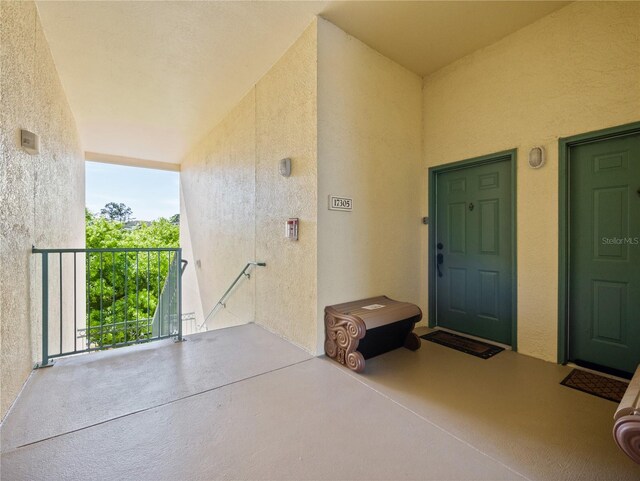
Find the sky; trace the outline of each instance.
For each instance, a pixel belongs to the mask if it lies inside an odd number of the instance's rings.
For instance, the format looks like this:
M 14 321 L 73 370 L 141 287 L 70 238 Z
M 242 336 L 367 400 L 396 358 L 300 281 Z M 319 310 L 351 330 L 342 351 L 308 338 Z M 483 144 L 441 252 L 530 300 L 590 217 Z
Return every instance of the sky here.
M 132 209 L 134 220 L 153 220 L 159 217 L 164 217 L 168 218 L 179 213 L 179 172 L 173 172 L 92 162 L 86 161 L 86 207 L 93 212 L 98 212 L 109 202 L 123 203 Z

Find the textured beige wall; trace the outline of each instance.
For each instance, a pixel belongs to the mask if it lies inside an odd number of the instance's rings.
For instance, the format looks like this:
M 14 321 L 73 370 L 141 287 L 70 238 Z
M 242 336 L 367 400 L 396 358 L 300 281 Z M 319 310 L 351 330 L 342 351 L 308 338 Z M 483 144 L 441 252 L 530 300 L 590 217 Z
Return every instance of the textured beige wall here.
M 193 253 L 192 266 L 196 269 L 198 285 L 193 287 L 185 277 L 185 290 L 191 294 L 185 301 L 184 311 L 197 310 L 199 301 L 205 316 L 248 261 L 266 261 L 267 267 L 254 270 L 250 280 L 244 280 L 230 298 L 226 308 L 218 313 L 208 327 L 215 328 L 254 321 L 310 351 L 314 351 L 316 344 L 316 30 L 315 21 L 244 98 L 183 161 L 181 173 L 183 208 L 187 222 L 181 224 L 183 242 L 189 241 Z M 300 241 L 294 242 L 284 239 L 284 223 L 288 217 L 300 217 Z M 284 178 L 278 174 L 278 160 L 290 156 L 293 161 L 292 177 Z M 195 267 L 198 259 L 202 267 Z
M 252 90 L 227 116 L 183 161 L 181 175 L 182 211 L 185 215 L 185 222 L 181 222 L 181 242 L 186 242 L 192 253 L 193 259 L 185 251 L 189 272 L 184 279 L 185 290 L 190 294 L 185 300 L 182 311 L 208 314 L 246 263 L 255 259 L 255 94 Z M 254 320 L 255 279 L 252 275 L 251 280 L 244 280 L 230 298 L 225 309 L 220 310 L 206 327 L 213 329 L 246 323 Z M 193 285 L 193 271 L 197 276 L 197 286 Z M 200 317 L 198 324 L 204 320 Z
M 393 62 L 325 20 L 320 19 L 318 25 L 318 310 L 319 351 L 323 341 L 323 314 L 325 306 L 360 298 L 384 294 L 393 298 L 418 303 L 420 299 L 420 231 L 426 227 L 420 224 L 422 109 L 422 82 L 420 77 Z M 353 198 L 353 212 L 328 211 L 329 194 Z
M 191 235 L 184 197 L 184 193 L 181 189 L 180 196 L 180 246 L 182 249 L 182 259 L 188 261 L 187 268 L 182 276 L 182 309 L 183 315 L 194 315 L 194 321 L 187 323 L 183 323 L 183 334 L 192 334 L 200 331 L 204 321 L 204 315 L 197 274 L 198 268 L 194 259 Z
M 317 270 L 317 216 L 316 212 L 317 184 L 317 24 L 315 20 L 288 51 L 256 85 L 256 150 L 257 154 L 256 173 L 256 259 L 267 262 L 267 267 L 256 272 L 256 322 L 314 353 L 317 341 L 316 324 Z M 284 238 L 284 223 L 290 217 L 300 218 L 299 238 L 297 242 Z M 287 179 L 279 175 L 278 168 L 279 160 L 286 157 L 292 158 L 292 174 Z
M 0 168 L 0 350 L 0 418 L 4 416 L 27 377 L 39 353 L 39 327 L 39 270 L 30 251 L 32 244 L 41 247 L 84 247 L 84 163 L 73 116 L 69 108 L 42 30 L 34 2 L 2 2 L 0 6 L 0 142 L 2 157 Z M 19 148 L 19 131 L 21 127 L 36 132 L 40 137 L 40 155 L 29 156 Z
M 250 255 L 250 248 L 255 242 L 255 260 L 267 262 L 267 267 L 256 270 L 250 282 L 244 282 L 228 303 L 255 309 L 254 317 L 247 311 L 237 318 L 243 322 L 254 321 L 312 352 L 323 352 L 323 310 L 326 305 L 381 293 L 418 303 L 420 298 L 420 225 L 421 117 L 421 79 L 373 50 L 321 18 L 315 21 L 244 99 L 183 162 L 181 173 L 184 202 L 194 260 L 201 259 L 198 282 L 205 315 Z M 326 210 L 328 193 L 353 196 L 356 208 L 351 214 Z M 300 218 L 300 239 L 295 243 L 284 238 L 284 221 L 291 216 Z M 292 177 L 284 178 L 278 174 L 278 161 L 286 156 L 292 159 Z M 219 313 L 210 328 L 228 325 L 224 317 L 231 307 Z M 244 206 L 241 215 L 234 214 L 234 207 Z M 255 306 L 250 296 L 255 281 Z M 255 165 L 255 185 L 249 171 Z M 188 298 L 184 310 L 190 310 Z
M 518 346 L 520 352 L 551 361 L 557 358 L 558 194 L 558 138 L 640 120 L 640 3 L 576 2 L 501 40 L 438 71 L 424 80 L 424 154 L 426 167 L 446 163 L 513 148 L 518 148 L 517 200 L 518 272 Z M 543 145 L 547 153 L 547 165 L 537 171 L 527 167 L 527 152 L 535 145 Z M 426 279 L 426 233 L 423 233 L 422 279 Z

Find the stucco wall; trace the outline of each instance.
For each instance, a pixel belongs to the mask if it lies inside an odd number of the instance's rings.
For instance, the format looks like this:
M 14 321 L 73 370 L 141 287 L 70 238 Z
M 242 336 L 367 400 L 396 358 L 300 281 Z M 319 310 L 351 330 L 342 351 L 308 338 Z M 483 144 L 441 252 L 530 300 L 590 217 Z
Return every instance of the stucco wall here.
M 316 347 L 316 129 L 316 29 L 315 21 L 244 98 L 183 161 L 181 173 L 183 208 L 187 222 L 181 224 L 183 240 L 190 239 L 197 279 L 203 314 L 207 314 L 247 262 L 254 260 L 265 261 L 268 267 L 254 270 L 250 280 L 244 280 L 231 297 L 227 305 L 207 326 L 213 328 L 254 321 L 310 351 Z M 293 242 L 284 238 L 284 223 L 291 216 L 301 220 L 299 241 Z M 278 174 L 278 160 L 290 156 L 293 162 L 292 177 L 284 178 Z M 193 298 L 186 300 L 184 311 L 192 310 Z M 185 277 L 186 289 L 196 292 Z
M 195 263 L 191 239 L 191 232 L 186 211 L 186 204 L 184 198 L 184 193 L 181 189 L 180 194 L 180 246 L 182 249 L 182 259 L 189 262 L 182 276 L 182 302 L 183 316 L 193 316 L 193 320 L 187 323 L 183 323 L 183 334 L 192 334 L 198 332 L 204 320 L 203 306 L 202 305 L 197 274 L 197 270 L 200 270 Z
M 319 349 L 322 353 L 324 306 L 381 294 L 397 299 L 420 303 L 420 233 L 426 226 L 421 225 L 420 216 L 422 113 L 422 82 L 420 77 L 388 59 L 327 21 L 320 19 L 318 25 L 318 309 Z M 328 209 L 329 194 L 353 198 L 353 212 L 332 211 Z
M 40 318 L 38 300 L 40 276 L 30 247 L 84 247 L 84 163 L 73 116 L 70 110 L 41 27 L 34 2 L 2 2 L 0 6 L 0 97 L 0 146 L 3 154 L 0 169 L 0 354 L 0 418 L 4 416 L 21 388 L 39 354 Z M 22 127 L 40 135 L 40 155 L 30 156 L 19 148 L 19 131 Z
M 317 23 L 314 21 L 288 51 L 256 85 L 256 151 L 257 155 L 256 174 L 256 259 L 267 263 L 267 267 L 256 272 L 256 322 L 279 334 L 309 351 L 314 352 L 317 342 L 316 323 L 317 273 L 316 267 L 317 249 L 316 217 L 317 181 Z M 285 220 L 296 216 L 300 221 L 298 242 L 284 238 Z M 278 171 L 279 160 L 286 157 L 292 158 L 292 172 L 289 178 L 282 177 Z
M 253 89 L 210 133 L 183 161 L 181 175 L 182 210 L 185 222 L 181 222 L 181 242 L 190 241 L 193 258 L 189 258 L 189 249 L 184 253 L 190 264 L 183 280 L 184 288 L 190 295 L 184 299 L 183 311 L 207 315 L 247 262 L 253 260 L 255 253 L 255 96 Z M 250 280 L 243 281 L 228 301 L 225 309 L 220 310 L 208 325 L 209 330 L 254 321 L 255 277 Z M 192 285 L 194 271 L 198 286 Z M 198 318 L 198 325 L 204 320 Z
M 570 5 L 501 40 L 438 71 L 424 80 L 424 151 L 425 167 L 442 164 L 513 148 L 518 148 L 517 200 L 518 276 L 518 344 L 520 352 L 551 361 L 557 358 L 558 200 L 558 138 L 640 120 L 640 4 L 636 2 L 578 2 Z M 535 145 L 545 146 L 548 163 L 538 171 L 527 167 L 527 152 Z M 423 232 L 422 279 L 426 279 L 426 233 Z M 423 216 L 427 213 L 425 183 L 423 202 Z M 426 301 L 427 287 L 421 289 Z

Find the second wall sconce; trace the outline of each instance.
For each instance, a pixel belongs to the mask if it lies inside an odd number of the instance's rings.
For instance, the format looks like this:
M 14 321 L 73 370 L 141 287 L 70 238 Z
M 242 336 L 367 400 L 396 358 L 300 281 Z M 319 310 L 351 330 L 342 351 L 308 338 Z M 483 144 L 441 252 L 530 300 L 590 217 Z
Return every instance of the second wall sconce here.
M 530 167 L 536 169 L 541 168 L 545 163 L 545 152 L 543 146 L 534 147 L 530 150 L 528 162 Z

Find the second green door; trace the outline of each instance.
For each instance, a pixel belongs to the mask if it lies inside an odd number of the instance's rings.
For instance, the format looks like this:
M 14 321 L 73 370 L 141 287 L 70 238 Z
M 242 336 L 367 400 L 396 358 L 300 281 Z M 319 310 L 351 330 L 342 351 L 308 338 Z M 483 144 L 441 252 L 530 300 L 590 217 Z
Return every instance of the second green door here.
M 632 374 L 640 363 L 640 134 L 635 134 L 572 146 L 570 152 L 570 211 L 569 234 L 570 239 L 568 360 L 591 367 L 611 369 Z
M 435 230 L 436 280 L 436 325 L 510 345 L 512 341 L 512 278 L 513 274 L 512 245 L 512 213 L 511 157 L 503 158 L 479 165 L 447 171 L 436 174 L 436 226 Z

